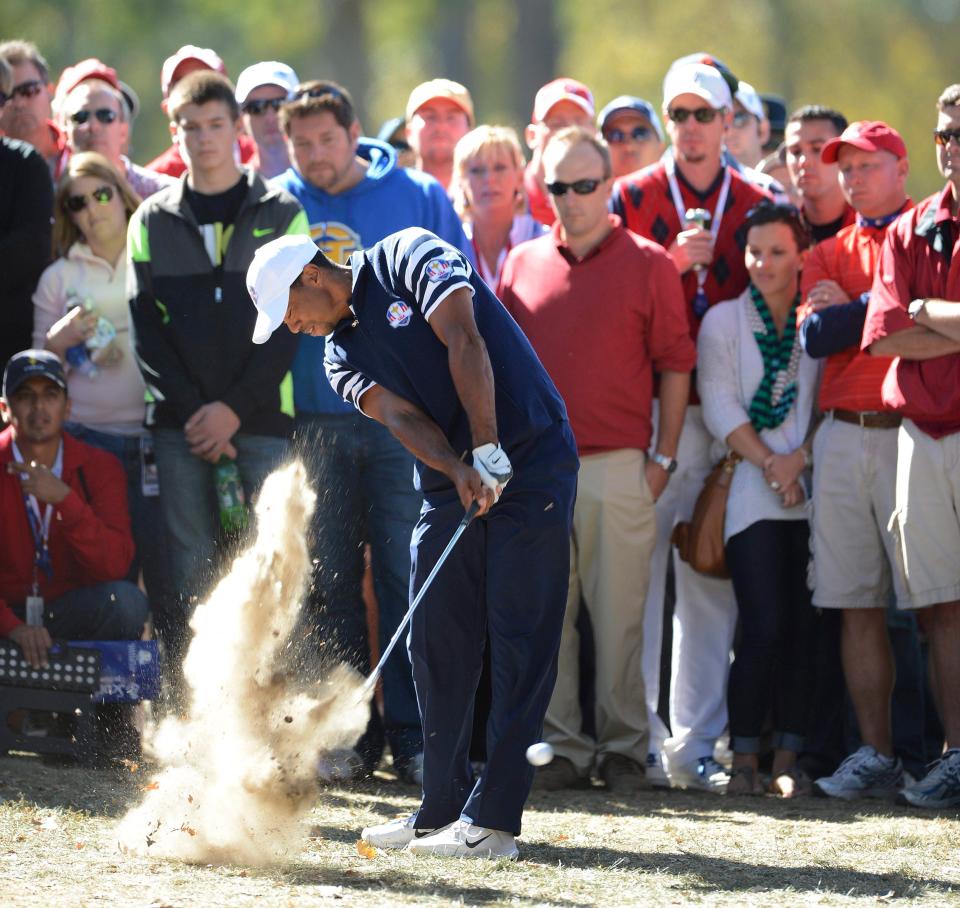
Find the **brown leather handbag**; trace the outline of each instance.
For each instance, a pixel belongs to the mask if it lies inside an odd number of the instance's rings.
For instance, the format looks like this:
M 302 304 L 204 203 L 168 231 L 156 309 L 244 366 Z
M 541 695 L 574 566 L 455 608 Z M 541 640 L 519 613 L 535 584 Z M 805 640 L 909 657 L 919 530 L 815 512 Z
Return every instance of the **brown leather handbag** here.
M 679 556 L 697 572 L 709 576 L 726 579 L 730 576 L 726 564 L 724 544 L 724 530 L 726 506 L 735 466 L 741 461 L 740 455 L 731 452 L 715 466 L 707 477 L 696 501 L 691 521 L 676 524 L 670 540 L 677 548 Z

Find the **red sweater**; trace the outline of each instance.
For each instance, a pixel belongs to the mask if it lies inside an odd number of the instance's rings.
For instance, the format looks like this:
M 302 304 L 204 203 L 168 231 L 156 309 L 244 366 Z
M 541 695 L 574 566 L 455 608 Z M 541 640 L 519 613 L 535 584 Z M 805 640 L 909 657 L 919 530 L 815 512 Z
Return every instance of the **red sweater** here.
M 40 592 L 47 603 L 74 589 L 124 578 L 134 555 L 126 491 L 126 479 L 122 465 L 113 455 L 82 442 L 63 432 L 63 480 L 73 490 L 54 510 L 50 526 L 49 542 L 53 573 L 49 579 L 42 571 L 39 578 Z M 7 473 L 7 464 L 13 461 L 13 427 L 8 427 L 0 436 L 0 636 L 5 636 L 22 622 L 11 612 L 10 605 L 22 606 L 31 591 L 33 579 L 34 544 L 18 474 Z M 41 515 L 46 507 L 41 502 Z
M 578 261 L 561 240 L 559 222 L 549 234 L 516 246 L 506 258 L 500 288 L 501 300 L 524 332 L 564 399 L 579 452 L 584 455 L 625 448 L 647 449 L 650 442 L 654 371 L 690 372 L 697 356 L 690 334 L 679 276 L 671 258 L 661 247 L 624 229 L 616 216 L 610 216 L 614 228 L 597 248 Z

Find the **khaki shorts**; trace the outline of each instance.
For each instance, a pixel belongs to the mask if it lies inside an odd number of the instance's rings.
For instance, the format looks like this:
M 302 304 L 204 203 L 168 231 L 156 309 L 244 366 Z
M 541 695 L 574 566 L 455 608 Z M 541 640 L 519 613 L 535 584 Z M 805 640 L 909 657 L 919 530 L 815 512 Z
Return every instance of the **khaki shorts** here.
M 829 414 L 817 431 L 814 441 L 813 500 L 812 538 L 814 577 L 813 604 L 819 607 L 847 609 L 864 608 L 886 608 L 892 590 L 900 609 L 909 608 L 911 603 L 904 579 L 897 568 L 896 537 L 888 528 L 895 508 L 898 438 L 897 428 L 866 428 L 835 420 Z
M 896 509 L 890 526 L 898 537 L 898 556 L 904 572 L 909 593 L 915 608 L 960 600 L 960 433 L 935 440 L 920 430 L 909 420 L 904 420 L 900 430 L 896 490 Z

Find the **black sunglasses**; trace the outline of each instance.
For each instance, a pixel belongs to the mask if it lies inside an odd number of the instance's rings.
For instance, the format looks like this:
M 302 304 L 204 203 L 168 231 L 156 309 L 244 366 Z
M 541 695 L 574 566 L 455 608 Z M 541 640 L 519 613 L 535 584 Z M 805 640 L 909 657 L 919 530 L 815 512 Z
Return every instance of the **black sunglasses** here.
M 639 125 L 632 128 L 629 132 L 618 128 L 611 128 L 604 132 L 604 139 L 610 144 L 618 144 L 625 143 L 628 139 L 639 142 L 648 140 L 653 134 L 653 130 L 649 127 Z
M 14 86 L 7 99 L 12 99 L 18 96 L 28 99 L 36 96 L 41 92 L 45 84 L 42 80 L 30 80 Z
M 947 146 L 952 138 L 960 143 L 960 129 L 948 129 L 946 130 L 934 130 L 933 133 L 936 145 Z
M 247 101 L 242 107 L 243 112 L 255 116 L 263 115 L 268 109 L 278 112 L 281 106 L 286 102 L 286 98 L 273 98 L 271 99 L 262 99 Z
M 684 123 L 691 115 L 699 123 L 703 124 L 712 123 L 720 111 L 710 107 L 691 110 L 684 108 L 674 108 L 668 110 L 668 117 L 674 122 L 678 124 Z
M 90 192 L 89 196 L 80 194 L 68 196 L 65 201 L 65 206 L 67 210 L 73 213 L 78 213 L 86 208 L 89 198 L 102 205 L 108 204 L 114 197 L 114 189 L 106 184 Z
M 597 187 L 607 178 L 601 179 L 583 179 L 570 183 L 562 182 L 558 181 L 546 184 L 547 189 L 553 196 L 563 196 L 571 189 L 578 195 L 589 195 L 596 191 Z
M 97 121 L 104 125 L 111 124 L 117 120 L 119 115 L 116 111 L 106 108 L 99 108 L 94 111 L 84 110 L 77 111 L 70 116 L 71 121 L 78 125 L 82 125 L 88 122 L 91 116 L 95 117 Z
M 329 96 L 335 100 L 344 100 L 342 93 L 336 89 L 331 87 L 316 87 L 308 88 L 304 87 L 296 90 L 293 95 L 293 99 L 299 99 L 305 97 L 317 98 Z
M 0 91 L 0 109 L 2 109 L 10 98 L 6 93 Z

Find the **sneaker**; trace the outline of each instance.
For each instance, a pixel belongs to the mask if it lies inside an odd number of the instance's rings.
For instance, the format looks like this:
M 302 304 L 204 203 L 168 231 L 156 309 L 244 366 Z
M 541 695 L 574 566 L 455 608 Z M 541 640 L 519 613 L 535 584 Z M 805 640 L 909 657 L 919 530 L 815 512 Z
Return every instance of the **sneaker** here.
M 579 787 L 584 783 L 572 761 L 563 757 L 555 757 L 549 764 L 537 768 L 532 785 L 533 790 L 546 791 L 554 791 Z
M 670 784 L 663 762 L 662 755 L 658 752 L 652 752 L 647 754 L 646 771 L 646 777 L 652 787 L 668 789 Z
M 668 776 L 672 787 L 683 789 L 694 789 L 717 793 L 724 793 L 730 780 L 730 772 L 712 756 L 700 757 L 695 764 L 681 764 L 675 765 L 671 762 L 667 767 Z
M 606 757 L 599 770 L 599 775 L 605 784 L 608 791 L 618 794 L 627 794 L 649 789 L 651 786 L 644 769 L 638 762 L 620 754 L 612 754 Z
M 447 857 L 501 859 L 516 860 L 519 855 L 514 836 L 507 832 L 473 825 L 465 820 L 461 819 L 427 837 L 412 839 L 406 848 L 410 852 L 419 855 L 433 855 Z
M 817 779 L 813 785 L 827 796 L 849 800 L 861 798 L 895 798 L 903 783 L 903 768 L 900 759 L 895 757 L 886 757 L 878 753 L 875 748 L 869 745 L 864 745 L 844 760 L 832 775 Z
M 398 776 L 402 782 L 422 788 L 423 780 L 423 752 L 417 754 L 405 763 L 398 771 Z
M 433 829 L 416 829 L 414 825 L 416 813 L 405 818 L 397 818 L 377 826 L 364 828 L 361 833 L 361 839 L 369 844 L 382 849 L 405 849 L 410 842 L 430 836 L 441 830 Z
M 960 748 L 951 748 L 942 755 L 940 759 L 934 762 L 924 778 L 903 789 L 902 796 L 908 804 L 919 807 L 932 808 L 946 808 L 960 806 Z

